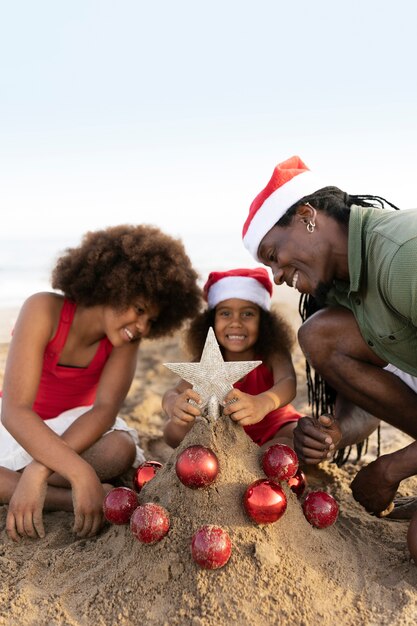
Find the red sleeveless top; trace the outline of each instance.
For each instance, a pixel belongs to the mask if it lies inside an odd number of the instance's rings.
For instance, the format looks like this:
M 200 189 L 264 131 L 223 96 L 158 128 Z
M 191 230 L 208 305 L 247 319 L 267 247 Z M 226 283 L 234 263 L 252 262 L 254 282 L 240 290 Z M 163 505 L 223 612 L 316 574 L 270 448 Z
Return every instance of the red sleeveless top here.
M 281 427 L 288 423 L 297 421 L 301 416 L 290 403 L 282 407 L 277 409 L 269 413 L 258 423 L 242 427 L 255 443 L 261 446 L 275 436 Z M 247 374 L 244 378 L 233 385 L 236 388 L 246 393 L 253 395 L 257 395 L 272 388 L 274 384 L 273 373 L 267 366 L 262 363 L 256 368 Z
M 88 406 L 94 403 L 97 389 L 101 374 L 107 360 L 112 350 L 112 345 L 106 337 L 101 340 L 95 355 L 89 365 L 85 368 L 63 366 L 58 364 L 61 352 L 66 342 L 76 309 L 76 304 L 65 299 L 62 308 L 58 328 L 55 335 L 45 348 L 41 378 L 33 409 L 43 420 L 54 418 L 64 411 L 80 406 Z

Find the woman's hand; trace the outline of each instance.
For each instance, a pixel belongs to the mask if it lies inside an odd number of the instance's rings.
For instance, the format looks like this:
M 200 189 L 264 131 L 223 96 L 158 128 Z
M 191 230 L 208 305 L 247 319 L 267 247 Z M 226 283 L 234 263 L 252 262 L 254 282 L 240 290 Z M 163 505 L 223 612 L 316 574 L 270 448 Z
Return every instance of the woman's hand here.
M 103 487 L 96 473 L 90 465 L 86 463 L 83 471 L 78 473 L 77 478 L 72 483 L 72 494 L 75 518 L 73 528 L 74 533 L 79 537 L 90 537 L 96 535 L 102 527 L 104 522 L 103 508 L 104 492 Z
M 274 410 L 275 406 L 274 400 L 267 393 L 254 396 L 243 392 L 237 389 L 232 389 L 224 399 L 225 407 L 223 411 L 224 415 L 229 415 L 233 421 L 237 422 L 243 426 L 259 423 L 264 418 L 266 414 Z
M 43 538 L 45 534 L 42 515 L 47 488 L 47 479 L 50 473 L 44 466 L 35 462 L 31 462 L 24 470 L 8 506 L 8 512 L 6 520 L 6 530 L 8 535 L 13 541 L 17 541 L 22 537 L 29 537 L 34 538 L 39 537 Z

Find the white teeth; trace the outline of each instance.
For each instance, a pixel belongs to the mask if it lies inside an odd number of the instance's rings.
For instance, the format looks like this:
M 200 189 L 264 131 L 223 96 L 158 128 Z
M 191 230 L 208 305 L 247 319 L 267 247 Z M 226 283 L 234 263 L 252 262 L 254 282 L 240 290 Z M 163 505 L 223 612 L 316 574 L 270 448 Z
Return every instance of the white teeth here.
M 293 277 L 292 282 L 292 288 L 294 288 L 295 289 L 297 284 L 298 278 L 298 271 L 296 271 Z
M 130 340 L 134 339 L 133 338 L 133 335 L 129 329 L 128 328 L 124 328 L 125 332 Z
M 228 335 L 228 338 L 231 340 L 243 340 L 245 336 L 243 335 Z

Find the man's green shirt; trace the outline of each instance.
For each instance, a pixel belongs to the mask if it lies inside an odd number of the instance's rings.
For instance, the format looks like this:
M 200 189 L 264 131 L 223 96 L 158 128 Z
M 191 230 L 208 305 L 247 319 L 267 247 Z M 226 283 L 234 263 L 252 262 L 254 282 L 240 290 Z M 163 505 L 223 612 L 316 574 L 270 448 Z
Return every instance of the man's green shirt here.
M 374 352 L 382 359 L 417 377 L 417 209 L 397 211 L 367 208 L 352 206 L 349 223 L 348 240 L 348 256 L 350 283 L 340 281 L 336 281 L 328 296 L 328 305 L 338 304 L 350 309 L 354 314 L 363 337 Z

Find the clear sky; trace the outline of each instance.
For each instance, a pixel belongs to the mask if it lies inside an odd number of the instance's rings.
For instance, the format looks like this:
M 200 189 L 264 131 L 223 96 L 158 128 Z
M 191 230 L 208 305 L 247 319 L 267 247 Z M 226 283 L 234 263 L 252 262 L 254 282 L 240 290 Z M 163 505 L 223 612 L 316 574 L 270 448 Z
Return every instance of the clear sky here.
M 343 2 L 324 0 L 285 2 L 278 0 L 70 0 L 0 0 L 0 199 L 2 216 L 0 238 L 80 234 L 87 230 L 124 222 L 154 223 L 175 235 L 222 231 L 238 238 L 251 200 L 266 184 L 276 163 L 296 153 L 325 180 L 350 192 L 381 194 L 404 208 L 417 207 L 417 5 L 414 0 L 353 0 Z

